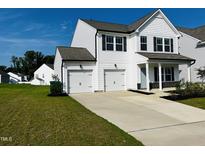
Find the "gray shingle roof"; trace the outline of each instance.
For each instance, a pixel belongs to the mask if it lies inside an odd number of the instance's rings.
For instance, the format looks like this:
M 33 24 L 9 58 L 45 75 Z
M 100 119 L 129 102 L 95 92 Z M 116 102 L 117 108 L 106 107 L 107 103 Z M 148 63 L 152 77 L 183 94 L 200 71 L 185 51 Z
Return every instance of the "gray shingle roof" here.
M 119 24 L 111 23 L 99 21 L 94 20 L 80 19 L 85 22 L 91 26 L 97 29 L 98 30 L 107 31 L 111 31 L 125 33 L 129 33 L 128 26 L 129 25 Z
M 189 35 L 198 39 L 202 41 L 205 41 L 205 26 L 201 26 L 196 28 L 191 28 L 177 27 L 178 30 Z
M 178 54 L 161 53 L 156 53 L 140 52 L 136 52 L 139 54 L 152 60 L 175 60 L 190 61 L 194 61 L 194 59 Z
M 54 70 L 54 65 L 52 64 L 44 64 L 46 65 L 52 69 Z
M 57 48 L 60 53 L 61 56 L 63 60 L 78 61 L 96 61 L 96 60 L 92 54 L 85 48 L 75 47 L 66 47 L 58 46 Z
M 154 11 L 145 16 L 141 18 L 129 25 L 121 24 L 112 23 L 99 21 L 94 20 L 82 19 L 81 20 L 85 22 L 91 26 L 97 29 L 97 30 L 108 31 L 124 33 L 130 33 L 134 31 L 140 27 L 144 22 L 154 14 L 157 10 L 154 10 Z

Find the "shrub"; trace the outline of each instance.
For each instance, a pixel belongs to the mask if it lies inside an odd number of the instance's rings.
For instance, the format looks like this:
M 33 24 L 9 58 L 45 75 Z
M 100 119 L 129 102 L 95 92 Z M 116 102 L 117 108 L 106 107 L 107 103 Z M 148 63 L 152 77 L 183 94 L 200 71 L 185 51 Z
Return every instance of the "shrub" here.
M 50 95 L 53 96 L 58 96 L 63 94 L 63 86 L 61 82 L 59 81 L 51 81 L 50 84 Z
M 198 83 L 185 82 L 187 83 L 180 83 L 180 84 L 176 86 L 176 92 L 179 96 L 180 94 L 180 97 L 185 98 L 202 97 L 205 97 L 205 86 L 202 85 Z

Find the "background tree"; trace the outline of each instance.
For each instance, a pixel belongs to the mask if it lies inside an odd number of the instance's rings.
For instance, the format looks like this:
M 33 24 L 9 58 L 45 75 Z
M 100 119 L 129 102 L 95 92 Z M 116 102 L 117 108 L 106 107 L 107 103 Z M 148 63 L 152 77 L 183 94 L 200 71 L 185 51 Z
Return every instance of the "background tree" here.
M 4 65 L 0 65 L 0 70 L 4 72 L 6 72 L 6 68 L 8 68 Z
M 204 83 L 205 77 L 205 65 L 204 67 L 197 69 L 197 74 L 199 79 L 200 78 L 202 81 L 202 85 Z
M 11 60 L 13 72 L 17 73 L 21 73 L 25 75 L 29 75 L 28 76 L 29 81 L 33 76 L 34 73 L 43 63 L 52 64 L 54 63 L 54 57 L 53 55 L 49 55 L 45 56 L 40 52 L 32 50 L 28 51 L 26 51 L 23 57 L 19 57 L 13 56 L 12 55 Z

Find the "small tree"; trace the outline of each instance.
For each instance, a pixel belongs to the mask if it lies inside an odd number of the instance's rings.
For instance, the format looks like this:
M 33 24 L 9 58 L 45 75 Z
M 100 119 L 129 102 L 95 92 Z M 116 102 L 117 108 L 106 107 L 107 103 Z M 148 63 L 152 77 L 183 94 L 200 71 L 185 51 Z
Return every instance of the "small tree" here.
M 204 83 L 205 77 L 205 65 L 204 67 L 197 69 L 197 73 L 198 77 L 196 78 L 200 78 L 202 81 L 202 85 Z

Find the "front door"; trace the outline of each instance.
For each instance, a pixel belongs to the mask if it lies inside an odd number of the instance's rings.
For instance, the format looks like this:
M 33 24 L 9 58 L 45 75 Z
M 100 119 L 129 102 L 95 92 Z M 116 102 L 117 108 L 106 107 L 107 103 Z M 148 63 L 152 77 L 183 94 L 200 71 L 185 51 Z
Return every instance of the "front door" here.
M 142 67 L 144 68 L 141 68 L 141 89 L 145 89 L 146 87 L 146 68 Z

